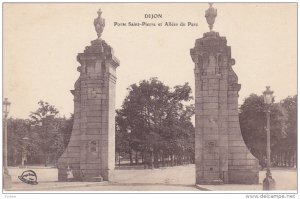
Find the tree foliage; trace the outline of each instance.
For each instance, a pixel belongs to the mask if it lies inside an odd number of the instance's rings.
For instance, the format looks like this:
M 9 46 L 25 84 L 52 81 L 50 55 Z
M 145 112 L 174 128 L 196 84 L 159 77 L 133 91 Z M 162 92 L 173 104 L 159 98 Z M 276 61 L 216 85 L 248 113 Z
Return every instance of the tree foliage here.
M 297 153 L 297 95 L 296 95 L 292 97 L 290 97 L 290 96 L 281 101 L 280 104 L 284 109 L 286 113 L 287 117 L 286 124 L 285 122 L 286 128 L 285 135 L 283 139 L 280 139 L 278 143 L 276 145 L 274 151 L 275 160 L 275 164 L 279 164 L 283 166 L 294 166 L 292 165 L 298 161 L 296 161 Z
M 28 120 L 20 119 L 15 119 L 9 118 L 7 122 L 8 140 L 7 139 L 8 151 L 8 164 L 11 165 L 17 165 L 21 163 L 21 156 L 24 151 L 26 147 L 28 153 L 34 154 L 36 150 L 34 148 L 34 144 L 30 143 L 28 144 L 30 145 L 25 146 L 25 137 L 28 137 L 28 135 L 30 131 L 29 126 L 29 122 Z
M 263 96 L 259 96 L 255 94 L 251 94 L 250 96 L 246 98 L 243 104 L 241 105 L 239 117 L 242 134 L 247 146 L 253 154 L 253 155 L 257 157 L 262 165 L 266 164 L 265 163 L 266 155 L 266 141 L 267 137 L 266 124 L 267 124 L 266 113 L 267 108 L 264 103 Z M 289 146 L 296 146 L 295 138 L 296 134 L 296 96 L 292 98 L 289 97 L 279 103 L 273 103 L 270 107 L 270 125 L 272 161 L 276 164 L 276 155 L 280 152 L 288 150 Z M 289 138 L 289 144 L 286 143 Z
M 42 100 L 38 102 L 39 106 L 38 109 L 30 114 L 31 122 L 34 132 L 37 136 L 35 137 L 39 138 L 35 140 L 45 158 L 45 165 L 47 165 L 48 158 L 50 153 L 56 152 L 61 148 L 62 142 L 62 140 L 58 132 L 58 130 L 60 127 L 60 123 L 57 121 L 55 121 L 55 117 L 57 116 L 59 112 L 55 107 L 56 106 L 51 105 L 47 102 L 43 102 Z
M 191 88 L 187 83 L 181 86 L 175 86 L 173 90 L 172 90 L 161 82 L 156 78 L 151 78 L 149 81 L 145 80 L 141 81 L 138 85 L 136 84 L 131 85 L 128 89 L 129 93 L 124 101 L 121 109 L 117 111 L 116 122 L 117 128 L 116 141 L 117 151 L 122 151 L 127 153 L 131 153 L 131 150 L 139 151 L 144 154 L 154 152 L 154 160 L 156 161 L 158 157 L 164 156 L 163 157 L 175 154 L 190 156 L 193 151 L 194 143 L 194 128 L 191 122 L 191 118 L 194 113 L 194 107 L 182 104 L 192 99 L 191 94 Z
M 47 102 L 41 100 L 37 103 L 39 104 L 39 108 L 36 111 L 32 112 L 31 111 L 30 117 L 33 125 L 43 125 L 43 122 L 45 122 L 45 119 L 48 118 L 58 116 L 56 115 L 60 112 L 54 107 L 56 106 L 51 105 Z
M 59 113 L 55 106 L 43 101 L 39 101 L 37 110 L 33 112 L 29 115 L 29 119 L 16 119 L 10 118 L 8 121 L 8 147 L 9 165 L 20 165 L 21 163 L 22 153 L 26 153 L 27 160 L 27 164 L 40 164 L 43 162 L 46 166 L 48 163 L 55 164 L 57 159 L 61 156 L 69 141 L 71 134 L 73 122 L 73 117 L 66 119 L 57 117 L 58 113 Z

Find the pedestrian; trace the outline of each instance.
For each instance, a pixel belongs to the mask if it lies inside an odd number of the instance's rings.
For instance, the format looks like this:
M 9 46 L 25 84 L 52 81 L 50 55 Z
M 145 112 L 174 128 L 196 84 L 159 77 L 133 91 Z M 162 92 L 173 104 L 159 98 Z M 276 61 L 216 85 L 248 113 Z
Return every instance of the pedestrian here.
M 68 165 L 67 172 L 67 181 L 70 182 L 74 179 L 72 178 L 74 178 L 72 169 L 68 166 L 70 165 Z

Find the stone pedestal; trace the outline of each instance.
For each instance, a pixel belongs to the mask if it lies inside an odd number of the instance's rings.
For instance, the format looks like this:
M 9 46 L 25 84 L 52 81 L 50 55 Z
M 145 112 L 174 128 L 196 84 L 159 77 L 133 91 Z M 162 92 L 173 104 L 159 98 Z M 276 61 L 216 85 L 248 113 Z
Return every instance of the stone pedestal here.
M 266 176 L 266 177 L 263 181 L 263 190 L 276 190 L 276 184 L 274 179 L 270 176 Z
M 195 64 L 195 93 L 196 97 L 195 102 L 196 111 L 195 118 L 195 125 L 196 129 L 195 136 L 195 153 L 196 175 L 196 184 L 238 183 L 251 184 L 258 183 L 258 160 L 250 153 L 243 140 L 240 129 L 238 113 L 238 93 L 241 86 L 238 82 L 238 78 L 232 68 L 236 61 L 231 58 L 231 49 L 227 44 L 226 37 L 220 37 L 218 32 L 212 31 L 204 34 L 203 38 L 197 39 L 194 48 L 190 51 L 192 59 Z
M 119 61 L 113 54 L 113 49 L 103 40 L 100 38 L 91 42 L 91 46 L 87 46 L 84 52 L 77 55 L 77 60 L 82 65 L 77 68 L 81 75 L 75 83 L 75 89 L 71 91 L 74 96 L 74 122 L 71 137 L 68 146 L 58 161 L 59 181 L 67 181 L 67 171 L 68 165 L 72 172 L 74 177 L 73 181 L 98 181 L 103 178 L 104 181 L 113 180 L 113 172 L 115 164 L 115 95 L 116 69 L 119 65 Z

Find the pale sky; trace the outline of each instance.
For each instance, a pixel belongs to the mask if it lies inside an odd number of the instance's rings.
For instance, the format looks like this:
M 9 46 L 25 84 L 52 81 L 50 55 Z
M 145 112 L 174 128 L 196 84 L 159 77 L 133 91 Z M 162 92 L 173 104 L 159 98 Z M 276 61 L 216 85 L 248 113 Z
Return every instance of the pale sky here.
M 194 47 L 195 40 L 202 37 L 203 33 L 209 31 L 204 15 L 205 11 L 208 7 L 207 3 L 130 3 L 125 4 L 115 3 L 73 3 L 13 4 L 5 3 L 3 13 L 3 68 L 3 97 L 7 97 L 12 104 L 10 116 L 20 118 L 28 118 L 29 112 L 37 109 L 37 103 L 40 99 L 56 106 L 60 112 L 60 116 L 73 114 L 73 97 L 70 91 L 74 88 L 74 84 L 79 75 L 76 69 L 79 65 L 76 59 L 77 54 L 82 52 L 97 36 L 92 22 L 97 16 L 97 10 L 101 7 L 106 24 L 102 37 L 115 50 L 115 55 L 120 61 L 120 65 L 117 69 L 116 108 L 120 107 L 127 93 L 126 88 L 132 84 L 151 77 L 157 77 L 167 85 L 171 87 L 188 82 L 194 91 L 194 64 L 190 56 L 190 49 Z M 260 94 L 265 90 L 265 86 L 270 85 L 273 91 L 277 102 L 285 97 L 297 94 L 297 3 L 215 3 L 214 7 L 218 9 L 218 15 L 214 26 L 214 30 L 227 37 L 227 42 L 232 50 L 232 57 L 237 61 L 233 68 L 238 76 L 241 87 L 239 103 L 243 103 L 244 98 L 253 93 Z M 198 23 L 198 27 L 120 27 L 114 26 L 114 22 L 146 22 L 150 23 L 169 22 L 189 22 Z M 163 14 L 163 19 L 144 19 L 146 13 L 153 14 Z

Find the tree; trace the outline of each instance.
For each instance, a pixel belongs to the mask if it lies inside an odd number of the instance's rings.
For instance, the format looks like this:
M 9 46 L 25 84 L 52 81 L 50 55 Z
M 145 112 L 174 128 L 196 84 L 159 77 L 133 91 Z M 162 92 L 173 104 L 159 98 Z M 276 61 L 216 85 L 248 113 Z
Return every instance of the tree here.
M 247 146 L 255 157 L 259 158 L 260 164 L 264 166 L 266 155 L 266 113 L 265 115 L 266 106 L 264 103 L 263 96 L 259 96 L 255 94 L 251 94 L 244 102 L 240 108 L 240 112 L 239 116 L 242 135 Z M 274 156 L 274 152 L 278 146 L 279 141 L 286 136 L 286 123 L 287 117 L 284 108 L 279 103 L 275 103 L 270 106 L 271 114 L 270 118 L 271 128 L 270 130 L 271 134 L 271 148 L 272 156 Z
M 122 149 L 129 150 L 128 153 L 131 154 L 132 150 L 141 152 L 146 164 L 153 164 L 153 158 L 155 166 L 158 166 L 158 159 L 162 160 L 164 163 L 165 157 L 174 156 L 175 154 L 179 162 L 187 155 L 188 142 L 193 142 L 194 136 L 194 128 L 191 122 L 191 117 L 194 113 L 194 107 L 185 105 L 182 102 L 187 102 L 192 99 L 191 94 L 191 88 L 187 83 L 181 86 L 175 86 L 173 90 L 172 90 L 161 82 L 156 78 L 151 78 L 149 81 L 145 80 L 141 81 L 138 85 L 136 84 L 131 85 L 128 89 L 129 93 L 123 102 L 122 109 L 117 111 L 117 115 L 116 119 L 117 129 L 117 151 L 121 150 L 121 146 L 126 146 Z M 125 141 L 129 144 L 127 148 L 126 144 L 120 145 L 120 143 Z M 189 148 L 194 146 L 190 143 Z
M 55 107 L 56 106 L 51 105 L 47 102 L 41 100 L 38 102 L 39 106 L 39 107 L 35 112 L 31 112 L 30 116 L 31 120 L 31 123 L 34 128 L 34 132 L 37 144 L 43 154 L 44 158 L 45 166 L 47 166 L 47 162 L 51 153 L 52 152 L 59 149 L 61 145 L 61 140 L 58 135 L 59 123 L 55 121 L 55 117 L 57 116 L 59 112 Z
M 58 111 L 55 107 L 44 101 L 40 101 L 38 109 L 30 114 L 30 119 L 18 119 L 8 118 L 8 164 L 16 166 L 21 164 L 22 160 L 22 154 L 26 159 L 26 164 L 41 164 L 42 162 L 47 166 L 47 161 L 52 164 L 55 164 L 57 160 L 61 155 L 67 146 L 69 142 L 72 130 L 73 122 L 73 115 L 68 119 L 64 117 L 62 118 L 57 117 Z
M 121 161 L 121 157 L 126 153 L 130 153 L 130 149 L 129 145 L 130 141 L 130 135 L 127 130 L 130 130 L 128 129 L 127 128 L 128 124 L 126 124 L 126 120 L 122 117 L 125 117 L 121 110 L 117 110 L 116 113 L 116 135 L 115 137 L 116 155 L 118 162 L 120 168 Z
M 8 145 L 8 165 L 12 165 L 15 166 L 21 163 L 21 155 L 24 151 L 24 147 L 26 147 L 23 138 L 27 136 L 29 131 L 27 121 L 23 119 L 17 119 L 9 118 L 8 121 L 7 129 L 8 133 L 8 141 L 7 139 Z
M 296 160 L 297 154 L 296 156 L 297 148 L 297 95 L 296 95 L 292 97 L 289 96 L 280 102 L 281 106 L 285 109 L 287 115 L 286 128 L 286 135 L 278 144 L 276 150 L 277 148 L 277 156 L 279 156 L 279 161 L 277 164 L 288 166 L 295 166 L 293 165 L 297 162 Z

